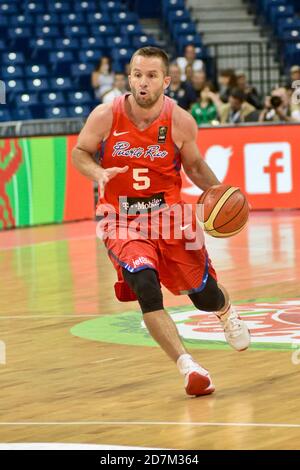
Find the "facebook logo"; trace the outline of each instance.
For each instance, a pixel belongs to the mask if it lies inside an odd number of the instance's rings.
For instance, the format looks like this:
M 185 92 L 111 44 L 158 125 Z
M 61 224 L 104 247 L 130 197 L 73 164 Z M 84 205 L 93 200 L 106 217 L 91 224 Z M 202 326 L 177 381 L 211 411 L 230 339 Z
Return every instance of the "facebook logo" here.
M 248 194 L 271 194 L 290 193 L 292 189 L 291 151 L 290 143 L 286 142 L 275 142 L 273 143 L 262 143 L 246 144 L 244 148 L 245 160 L 244 159 L 245 169 L 245 189 Z

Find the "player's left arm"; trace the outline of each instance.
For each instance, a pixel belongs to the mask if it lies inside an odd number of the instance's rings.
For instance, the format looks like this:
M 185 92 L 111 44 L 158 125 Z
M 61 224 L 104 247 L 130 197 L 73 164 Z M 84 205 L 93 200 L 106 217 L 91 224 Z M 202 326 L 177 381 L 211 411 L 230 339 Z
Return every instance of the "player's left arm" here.
M 221 184 L 213 172 L 201 156 L 197 144 L 197 137 L 198 129 L 195 120 L 191 115 L 181 108 L 176 105 L 173 114 L 173 140 L 180 150 L 182 164 L 186 174 L 193 182 L 197 186 L 203 190 L 207 189 L 213 185 Z

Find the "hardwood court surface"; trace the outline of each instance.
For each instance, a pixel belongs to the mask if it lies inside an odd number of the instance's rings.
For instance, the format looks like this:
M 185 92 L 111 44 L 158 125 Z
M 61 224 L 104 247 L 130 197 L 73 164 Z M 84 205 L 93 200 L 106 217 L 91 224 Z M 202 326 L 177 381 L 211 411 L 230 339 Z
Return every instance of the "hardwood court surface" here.
M 287 301 L 289 311 L 276 307 L 287 322 L 275 327 L 278 344 L 266 349 L 253 348 L 242 353 L 212 347 L 191 350 L 198 361 L 210 371 L 216 386 L 215 395 L 193 399 L 185 396 L 182 379 L 174 366 L 159 348 L 135 343 L 120 344 L 132 326 L 129 315 L 124 323 L 122 313 L 137 309 L 136 303 L 122 304 L 115 300 L 113 289 L 115 274 L 104 248 L 95 236 L 95 223 L 91 221 L 0 232 L 0 339 L 6 363 L 0 363 L 0 443 L 26 442 L 83 443 L 180 449 L 300 449 L 300 352 L 297 357 L 300 334 L 299 278 L 300 274 L 300 212 L 252 213 L 248 228 L 237 236 L 226 240 L 206 239 L 209 251 L 222 283 L 227 286 L 235 303 L 256 305 L 257 310 Z M 71 334 L 70 329 L 88 320 L 100 321 L 97 334 L 106 335 L 104 340 L 95 341 Z M 183 310 L 190 303 L 186 297 L 175 297 L 164 290 L 166 307 L 181 306 Z M 280 335 L 285 335 L 292 324 L 294 349 L 280 350 Z M 256 338 L 261 334 L 271 338 L 273 331 L 266 320 L 261 332 L 256 329 Z M 105 333 L 101 324 L 109 320 L 111 325 Z M 135 313 L 134 321 L 139 329 L 140 317 Z M 200 321 L 199 330 L 206 325 Z

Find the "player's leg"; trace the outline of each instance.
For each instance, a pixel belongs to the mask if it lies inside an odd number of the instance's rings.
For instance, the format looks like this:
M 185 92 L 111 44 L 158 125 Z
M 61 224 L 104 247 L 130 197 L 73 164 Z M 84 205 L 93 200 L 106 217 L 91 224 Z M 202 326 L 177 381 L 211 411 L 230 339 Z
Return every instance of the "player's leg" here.
M 123 268 L 123 276 L 125 280 L 136 295 L 143 313 L 143 319 L 150 334 L 153 338 L 173 361 L 177 364 L 179 370 L 185 377 L 186 392 L 190 395 L 204 395 L 214 392 L 214 387 L 207 371 L 197 364 L 187 352 L 180 338 L 176 325 L 168 313 L 164 310 L 162 293 L 155 269 L 145 269 L 135 273 L 131 273 Z
M 127 283 L 136 294 L 143 316 L 144 321 L 149 332 L 153 338 L 173 361 L 176 362 L 181 354 L 185 354 L 186 352 L 178 333 L 175 323 L 164 309 L 163 302 L 163 298 L 159 281 L 155 270 L 151 269 L 144 269 L 135 273 L 131 273 L 123 268 L 123 277 Z
M 241 320 L 231 304 L 228 292 L 222 285 L 218 284 L 214 278 L 210 275 L 209 275 L 204 289 L 199 292 L 188 295 L 198 310 L 202 310 L 215 313 L 221 322 L 227 342 L 236 350 L 241 351 L 247 349 L 250 344 L 250 335 L 246 323 Z

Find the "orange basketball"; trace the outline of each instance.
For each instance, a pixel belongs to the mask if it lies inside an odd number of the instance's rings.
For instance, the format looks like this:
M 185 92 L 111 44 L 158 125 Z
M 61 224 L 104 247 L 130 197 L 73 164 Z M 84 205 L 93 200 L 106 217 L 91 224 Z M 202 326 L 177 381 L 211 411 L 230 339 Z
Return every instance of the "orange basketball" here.
M 197 212 L 197 219 L 203 227 L 206 233 L 214 237 L 230 237 L 240 232 L 247 223 L 249 212 L 249 206 L 246 198 L 239 188 L 221 184 L 213 186 L 204 192 L 200 197 L 198 201 Z

